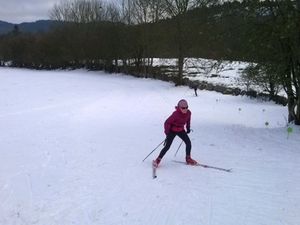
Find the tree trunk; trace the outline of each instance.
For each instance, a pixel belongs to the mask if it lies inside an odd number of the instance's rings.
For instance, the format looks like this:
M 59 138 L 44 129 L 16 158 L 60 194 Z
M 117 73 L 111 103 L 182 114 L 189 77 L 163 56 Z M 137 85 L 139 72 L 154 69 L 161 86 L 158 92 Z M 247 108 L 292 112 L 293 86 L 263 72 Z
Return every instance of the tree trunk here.
M 176 80 L 176 85 L 182 85 L 183 71 L 184 59 L 185 58 L 181 55 L 180 54 L 177 60 L 178 60 L 177 64 L 178 62 L 178 72 Z
M 295 123 L 296 125 L 300 125 L 300 98 L 298 98 L 297 101 L 296 108 L 294 108 L 295 114 Z
M 295 110 L 294 112 L 295 105 L 295 101 L 294 96 L 290 96 L 289 94 L 288 99 L 288 121 L 289 123 L 295 121 L 296 119 Z
M 176 32 L 179 32 L 177 33 L 178 51 L 178 56 L 177 61 L 178 65 L 178 72 L 176 80 L 176 85 L 181 85 L 183 84 L 182 79 L 183 81 L 183 75 L 184 57 L 184 46 L 183 48 L 184 42 L 184 37 L 182 31 L 182 24 L 181 17 L 176 18 L 177 28 Z

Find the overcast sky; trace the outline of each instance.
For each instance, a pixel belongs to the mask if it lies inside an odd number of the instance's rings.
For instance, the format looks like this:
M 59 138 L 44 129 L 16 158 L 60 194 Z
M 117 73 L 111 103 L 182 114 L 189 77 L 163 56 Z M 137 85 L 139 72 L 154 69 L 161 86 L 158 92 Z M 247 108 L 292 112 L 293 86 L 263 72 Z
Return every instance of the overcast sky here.
M 49 12 L 53 7 L 55 3 L 59 3 L 61 1 L 59 0 L 0 0 L 0 20 L 12 23 L 15 23 L 30 22 L 42 19 L 49 19 Z
M 14 23 L 18 24 L 24 22 L 31 22 L 43 19 L 49 19 L 49 12 L 53 7 L 55 4 L 59 4 L 59 3 L 64 0 L 0 0 L 0 20 L 12 23 Z M 117 2 L 121 0 L 101 0 L 104 2 L 113 2 L 111 1 Z

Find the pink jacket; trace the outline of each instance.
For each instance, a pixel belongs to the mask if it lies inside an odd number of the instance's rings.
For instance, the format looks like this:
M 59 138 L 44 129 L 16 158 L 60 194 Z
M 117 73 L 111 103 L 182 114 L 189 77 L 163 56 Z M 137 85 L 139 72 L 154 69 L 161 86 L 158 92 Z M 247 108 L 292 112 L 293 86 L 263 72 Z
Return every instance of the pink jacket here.
M 164 131 L 166 135 L 171 131 L 175 132 L 179 132 L 184 130 L 184 126 L 186 125 L 186 129 L 190 129 L 191 112 L 189 109 L 185 114 L 181 112 L 181 110 L 177 107 L 175 107 L 176 109 L 169 118 L 165 121 L 164 126 Z

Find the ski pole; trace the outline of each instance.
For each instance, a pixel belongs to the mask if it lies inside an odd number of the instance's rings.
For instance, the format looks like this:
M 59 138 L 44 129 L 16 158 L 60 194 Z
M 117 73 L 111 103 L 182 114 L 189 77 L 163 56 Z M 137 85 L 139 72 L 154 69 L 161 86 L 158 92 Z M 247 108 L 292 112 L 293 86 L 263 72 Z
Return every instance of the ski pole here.
M 177 149 L 177 150 L 175 154 L 174 156 L 175 158 L 183 142 L 183 139 L 182 141 Z M 193 132 L 192 128 L 190 131 Z
M 160 144 L 147 155 L 143 160 L 144 163 L 144 160 L 148 158 L 161 144 L 165 142 L 165 140 L 163 140 Z
M 176 153 L 175 154 L 174 156 L 175 158 L 183 142 L 182 140 L 178 148 L 177 149 Z

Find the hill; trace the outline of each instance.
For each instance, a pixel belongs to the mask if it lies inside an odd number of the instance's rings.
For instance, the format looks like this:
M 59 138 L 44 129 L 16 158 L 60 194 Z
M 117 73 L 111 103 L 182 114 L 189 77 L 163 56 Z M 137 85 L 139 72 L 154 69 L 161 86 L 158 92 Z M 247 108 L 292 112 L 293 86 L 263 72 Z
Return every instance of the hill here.
M 112 74 L 97 71 L 75 70 L 42 71 L 11 68 L 0 68 L 0 147 L 1 151 L 0 164 L 0 224 L 15 225 L 33 224 L 38 225 L 68 224 L 79 225 L 166 225 L 297 225 L 300 220 L 300 159 L 299 154 L 300 132 L 299 127 L 292 126 L 293 132 L 288 133 L 285 119 L 287 108 L 269 102 L 262 102 L 244 97 L 224 95 L 215 92 L 201 91 L 196 98 L 192 90 L 165 82 L 148 79 L 137 79 L 129 76 Z M 160 152 L 162 145 L 142 163 L 142 159 L 165 138 L 163 124 L 166 118 L 172 113 L 177 102 L 184 97 L 189 103 L 189 108 L 192 112 L 191 126 L 193 130 L 189 135 L 192 141 L 192 156 L 203 164 L 232 169 L 232 173 L 198 167 L 187 166 L 172 160 L 185 161 L 185 147 L 183 143 L 175 159 L 174 154 L 181 142 L 180 138 L 175 138 L 172 146 L 163 159 L 157 171 L 157 179 L 152 179 L 151 162 Z
M 19 30 L 22 32 L 34 33 L 43 32 L 47 32 L 57 25 L 59 25 L 60 22 L 55 21 L 51 20 L 37 20 L 39 21 L 31 22 L 26 22 L 18 24 L 9 23 L 4 21 L 0 21 L 0 34 L 5 34 L 10 32 L 15 28 L 13 27 L 18 26 Z
M 14 24 L 3 21 L 0 21 L 0 34 L 8 33 L 9 32 L 13 29 L 14 25 Z

